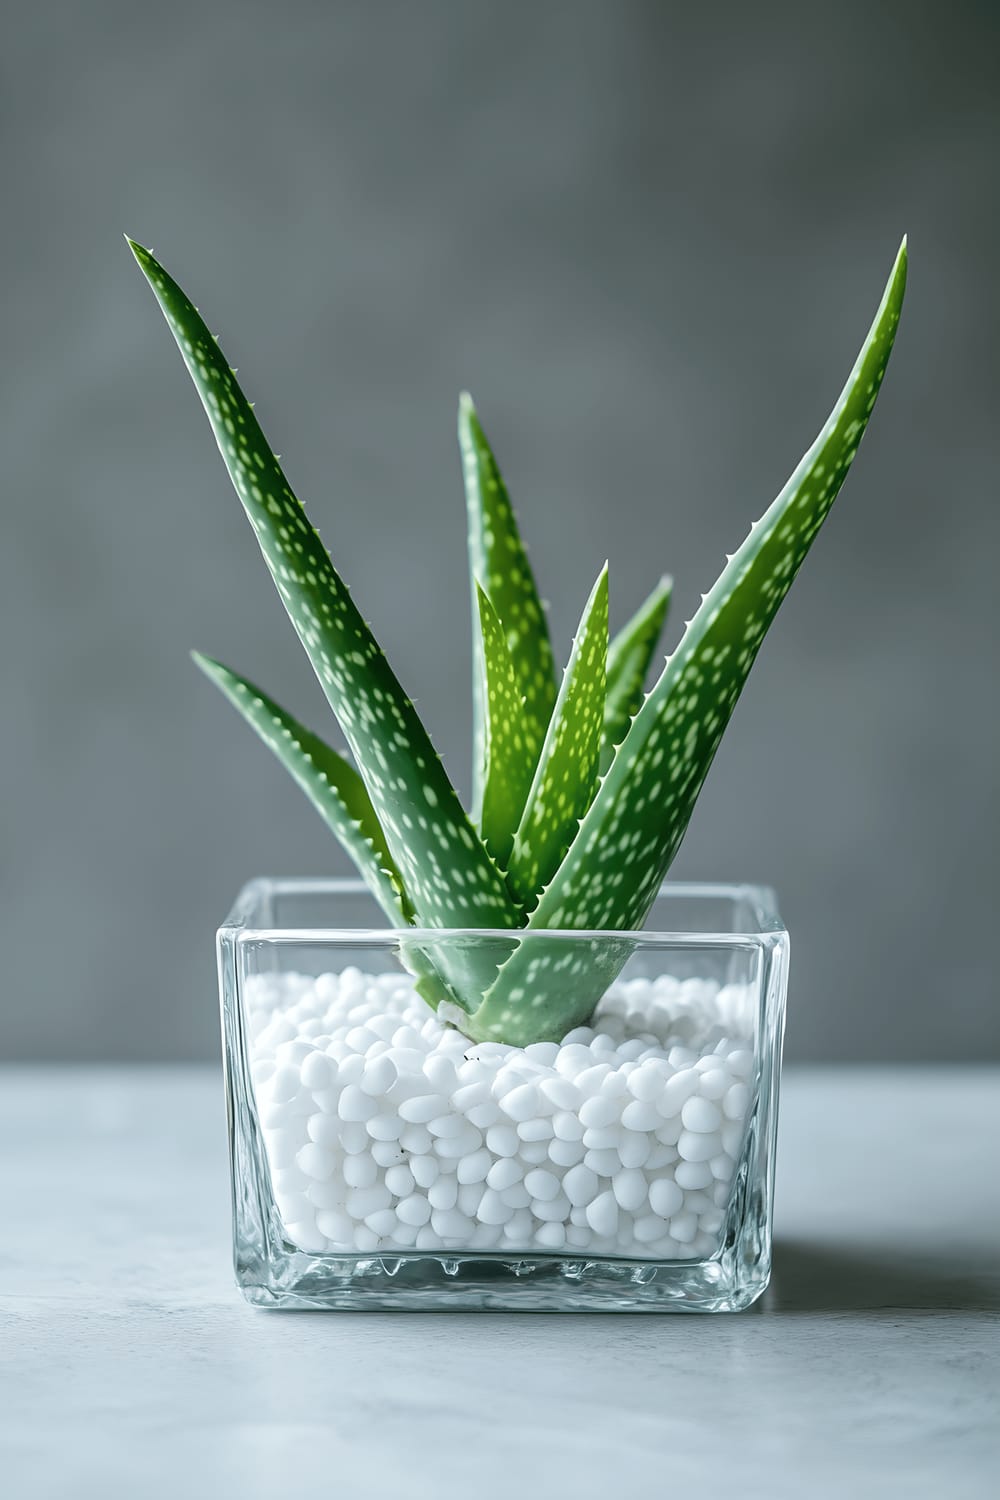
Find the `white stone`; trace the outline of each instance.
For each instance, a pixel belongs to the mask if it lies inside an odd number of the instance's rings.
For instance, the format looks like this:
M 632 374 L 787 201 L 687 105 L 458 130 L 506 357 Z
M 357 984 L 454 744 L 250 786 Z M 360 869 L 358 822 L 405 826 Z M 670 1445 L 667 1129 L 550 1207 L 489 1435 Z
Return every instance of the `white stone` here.
M 525 1047 L 471 1043 L 429 1010 L 403 975 L 364 976 L 355 971 L 339 976 L 266 976 L 248 1007 L 249 1058 L 260 1102 L 260 1122 L 279 1211 L 292 1240 L 310 1253 L 514 1249 L 680 1259 L 711 1253 L 717 1245 L 745 1133 L 755 1064 L 748 1034 L 754 1016 L 739 985 L 722 990 L 707 981 L 631 980 L 613 985 L 599 1008 L 600 1025 L 576 1028 L 560 1045 L 546 1042 Z
M 654 1212 L 664 1219 L 670 1219 L 672 1215 L 680 1211 L 684 1198 L 684 1191 L 672 1178 L 657 1178 L 649 1187 L 649 1202 Z
M 722 1115 L 718 1107 L 707 1098 L 701 1095 L 694 1095 L 684 1102 L 681 1112 L 681 1117 L 684 1129 L 698 1133 L 713 1133 L 719 1130 L 722 1122 Z

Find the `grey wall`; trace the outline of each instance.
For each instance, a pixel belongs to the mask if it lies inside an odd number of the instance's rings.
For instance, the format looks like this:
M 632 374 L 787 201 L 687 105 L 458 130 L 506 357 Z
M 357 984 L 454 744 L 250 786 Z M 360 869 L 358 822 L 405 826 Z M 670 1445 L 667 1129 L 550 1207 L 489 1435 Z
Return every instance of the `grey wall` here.
M 21 6 L 4 19 L 0 129 L 3 151 L 3 544 L 0 554 L 4 697 L 2 874 L 3 1052 L 18 1057 L 192 1058 L 216 1051 L 212 932 L 241 882 L 254 872 L 346 872 L 344 861 L 294 787 L 186 660 L 194 644 L 233 662 L 317 723 L 324 712 L 168 335 L 119 235 L 151 243 L 212 318 L 292 476 L 463 787 L 467 784 L 469 642 L 454 408 L 460 386 L 473 389 L 510 480 L 563 646 L 598 567 L 609 553 L 617 621 L 666 567 L 679 580 L 673 634 L 812 438 L 854 357 L 904 228 L 913 256 L 909 297 L 894 362 L 859 463 L 760 656 L 674 868 L 686 877 L 756 877 L 777 885 L 794 942 L 789 1052 L 801 1058 L 958 1058 L 1000 1054 L 994 980 L 996 694 L 998 13 L 992 4 L 379 4 L 94 0 Z

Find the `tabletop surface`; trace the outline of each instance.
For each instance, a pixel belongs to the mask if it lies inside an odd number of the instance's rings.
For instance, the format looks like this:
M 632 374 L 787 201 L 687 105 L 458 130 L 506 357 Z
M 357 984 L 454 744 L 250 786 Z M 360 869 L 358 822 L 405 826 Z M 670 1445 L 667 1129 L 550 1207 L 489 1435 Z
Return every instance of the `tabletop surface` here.
M 213 1069 L 50 1069 L 0 1071 L 0 1317 L 0 1450 L 5 1496 L 83 1500 L 94 1497 L 393 1497 L 476 1500 L 714 1495 L 800 1499 L 992 1495 L 1000 1451 L 1000 1069 L 787 1069 L 782 1094 L 773 1286 L 756 1310 L 733 1316 L 504 1314 L 276 1313 L 250 1309 L 236 1293 L 229 1268 L 229 1206 L 221 1080 Z

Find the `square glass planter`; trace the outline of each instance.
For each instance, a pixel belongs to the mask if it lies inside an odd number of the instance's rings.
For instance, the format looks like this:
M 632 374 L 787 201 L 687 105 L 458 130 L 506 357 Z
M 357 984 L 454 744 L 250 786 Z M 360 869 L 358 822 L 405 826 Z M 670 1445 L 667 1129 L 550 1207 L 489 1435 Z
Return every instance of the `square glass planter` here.
M 642 932 L 490 932 L 390 929 L 361 881 L 262 878 L 245 886 L 218 937 L 237 1281 L 249 1302 L 273 1308 L 737 1311 L 761 1295 L 770 1276 L 774 1154 L 789 942 L 770 890 L 751 886 L 665 884 Z M 470 1041 L 418 997 L 413 974 L 492 971 L 520 944 L 543 945 L 571 971 L 584 955 L 603 995 L 590 1025 L 525 1049 Z

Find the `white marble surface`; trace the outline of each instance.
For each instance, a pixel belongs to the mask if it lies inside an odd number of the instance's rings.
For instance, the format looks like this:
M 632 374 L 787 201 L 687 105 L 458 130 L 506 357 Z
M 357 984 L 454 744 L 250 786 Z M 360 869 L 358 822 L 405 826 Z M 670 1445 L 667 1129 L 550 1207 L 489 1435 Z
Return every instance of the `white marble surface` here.
M 0 1439 L 4 1495 L 13 1500 L 191 1497 L 431 1497 L 435 1500 L 689 1495 L 802 1500 L 992 1496 L 1000 1450 L 1000 1071 L 974 1070 L 800 1070 L 787 1073 L 782 1111 L 774 1284 L 761 1308 L 739 1316 L 276 1314 L 248 1309 L 235 1292 L 228 1266 L 228 1197 L 220 1078 L 211 1070 L 8 1070 L 0 1073 L 0 1315 Z

